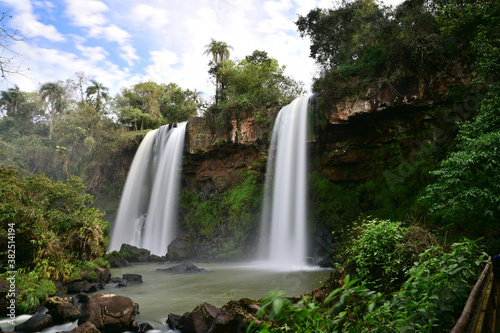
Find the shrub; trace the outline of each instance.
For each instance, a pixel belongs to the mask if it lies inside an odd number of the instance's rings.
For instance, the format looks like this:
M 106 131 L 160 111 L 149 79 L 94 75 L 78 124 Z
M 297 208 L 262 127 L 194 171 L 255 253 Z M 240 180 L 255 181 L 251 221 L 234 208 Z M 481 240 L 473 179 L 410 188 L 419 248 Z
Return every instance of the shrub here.
M 435 238 L 426 230 L 418 226 L 404 227 L 401 222 L 394 222 L 389 220 L 371 219 L 365 219 L 354 224 L 348 235 L 351 239 L 347 241 L 343 255 L 347 257 L 346 265 L 347 271 L 352 273 L 370 286 L 382 290 L 393 290 L 398 288 L 405 279 L 405 274 L 419 255 L 430 246 L 438 244 Z
M 442 332 L 450 330 L 460 315 L 468 295 L 480 273 L 486 254 L 480 252 L 476 242 L 465 240 L 460 243 L 453 244 L 451 253 L 445 252 L 440 246 L 432 246 L 419 256 L 419 260 L 408 272 L 408 279 L 399 291 L 392 294 L 370 291 L 359 279 L 351 279 L 349 275 L 345 276 L 340 287 L 330 292 L 323 302 L 314 299 L 309 296 L 303 296 L 298 300 L 285 298 L 283 292 L 275 292 L 270 296 L 262 300 L 262 307 L 257 313 L 257 318 L 247 331 L 256 330 L 260 332 L 419 332 Z
M 97 209 L 89 207 L 92 202 L 92 197 L 84 193 L 84 187 L 81 180 L 76 177 L 70 177 L 66 183 L 54 182 L 43 174 L 33 175 L 22 177 L 18 169 L 0 169 L 0 220 L 1 230 L 0 247 L 7 248 L 7 225 L 14 225 L 16 244 L 16 268 L 25 268 L 35 273 L 39 279 L 52 279 L 66 282 L 75 266 L 82 262 L 100 257 L 104 254 L 107 246 L 107 235 L 109 227 L 102 219 L 102 214 Z

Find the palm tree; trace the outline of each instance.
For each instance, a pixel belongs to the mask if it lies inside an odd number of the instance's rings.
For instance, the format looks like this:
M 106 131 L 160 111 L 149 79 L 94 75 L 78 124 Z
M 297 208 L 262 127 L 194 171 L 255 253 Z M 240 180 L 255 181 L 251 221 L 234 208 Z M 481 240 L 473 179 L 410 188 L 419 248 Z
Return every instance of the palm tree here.
M 220 92 L 221 88 L 219 88 L 220 75 L 217 70 L 219 65 L 224 66 L 224 61 L 228 60 L 230 55 L 229 49 L 233 50 L 233 47 L 229 45 L 225 42 L 217 41 L 212 38 L 210 43 L 205 46 L 205 50 L 203 54 L 206 55 L 212 55 L 212 62 L 211 60 L 212 67 L 211 72 L 212 70 L 215 72 L 216 86 L 216 92 L 215 99 L 216 105 L 218 104 Z
M 42 98 L 48 102 L 50 106 L 49 113 L 49 139 L 53 138 L 52 137 L 53 127 L 53 121 L 57 114 L 61 114 L 63 110 L 64 106 L 64 102 L 63 97 L 65 93 L 64 88 L 55 82 L 46 83 L 40 87 L 40 91 Z
M 108 101 L 110 97 L 108 93 L 109 89 L 101 84 L 94 80 L 91 80 L 92 84 L 92 85 L 87 88 L 86 91 L 87 98 L 90 100 L 92 98 L 89 96 L 95 95 L 95 108 L 97 112 L 99 112 L 101 107 L 101 100 L 103 97 L 105 101 Z
M 16 115 L 20 103 L 24 102 L 26 99 L 23 93 L 22 93 L 17 85 L 15 85 L 14 88 L 10 88 L 6 91 L 2 91 L 0 94 L 0 103 L 6 107 L 7 115 Z

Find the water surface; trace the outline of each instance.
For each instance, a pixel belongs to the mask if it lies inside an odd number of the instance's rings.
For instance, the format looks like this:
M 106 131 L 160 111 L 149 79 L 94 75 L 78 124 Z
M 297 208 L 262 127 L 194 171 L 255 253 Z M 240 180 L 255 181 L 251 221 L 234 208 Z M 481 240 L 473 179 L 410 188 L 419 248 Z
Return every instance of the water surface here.
M 175 274 L 155 271 L 156 269 L 174 266 L 174 264 L 149 264 L 134 264 L 133 266 L 119 269 L 110 269 L 113 277 L 120 277 L 124 274 L 134 273 L 142 275 L 143 283 L 131 285 L 123 288 L 110 288 L 101 292 L 110 292 L 129 297 L 139 305 L 140 314 L 137 318 L 140 322 L 145 321 L 150 323 L 156 328 L 160 328 L 165 322 L 169 313 L 181 314 L 193 310 L 199 303 L 206 302 L 219 307 L 231 300 L 236 300 L 243 298 L 259 299 L 268 296 L 270 291 L 277 289 L 286 291 L 288 296 L 295 296 L 320 286 L 328 277 L 331 271 L 317 268 L 305 268 L 291 272 L 279 271 L 264 269 L 258 264 L 239 264 L 229 263 L 219 264 L 197 263 L 196 266 L 211 271 L 206 273 L 197 273 Z

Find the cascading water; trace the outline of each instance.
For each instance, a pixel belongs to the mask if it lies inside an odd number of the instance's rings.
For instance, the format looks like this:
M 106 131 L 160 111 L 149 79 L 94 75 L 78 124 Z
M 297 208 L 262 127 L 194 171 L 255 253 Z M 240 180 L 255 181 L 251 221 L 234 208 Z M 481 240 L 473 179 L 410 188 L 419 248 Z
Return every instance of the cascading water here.
M 268 157 L 260 244 L 261 258 L 272 267 L 283 269 L 293 269 L 305 266 L 305 262 L 307 251 L 306 241 L 307 235 L 306 201 L 307 153 L 308 125 L 308 113 L 310 106 L 310 96 L 305 96 L 296 99 L 290 104 L 281 109 L 274 125 Z
M 127 177 L 110 243 L 109 251 L 119 250 L 123 243 L 129 244 L 150 250 L 154 254 L 162 256 L 166 254 L 168 245 L 175 237 L 178 194 L 180 185 L 180 179 L 179 175 L 184 147 L 185 134 L 187 122 L 163 126 L 156 130 L 148 132 L 138 149 Z

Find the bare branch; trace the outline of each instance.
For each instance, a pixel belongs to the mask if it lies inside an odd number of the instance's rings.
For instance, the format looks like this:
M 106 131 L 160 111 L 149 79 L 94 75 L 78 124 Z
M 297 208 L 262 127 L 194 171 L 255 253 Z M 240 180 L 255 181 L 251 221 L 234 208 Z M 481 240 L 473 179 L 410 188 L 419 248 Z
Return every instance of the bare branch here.
M 0 13 L 0 76 L 1 74 L 0 82 L 7 80 L 7 76 L 13 74 L 19 74 L 26 76 L 29 69 L 23 65 L 27 59 L 11 48 L 17 42 L 24 40 L 24 38 L 17 29 L 13 29 L 6 26 L 6 20 L 12 18 L 8 11 Z

